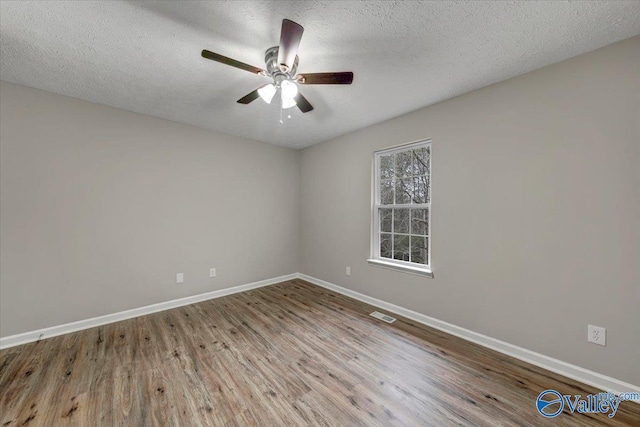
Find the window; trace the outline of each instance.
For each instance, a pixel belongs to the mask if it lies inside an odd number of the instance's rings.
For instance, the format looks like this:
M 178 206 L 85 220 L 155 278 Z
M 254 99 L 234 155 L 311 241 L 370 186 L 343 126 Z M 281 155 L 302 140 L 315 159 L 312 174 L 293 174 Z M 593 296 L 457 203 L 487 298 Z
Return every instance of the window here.
M 431 162 L 431 142 L 426 140 L 381 151 L 375 153 L 374 182 L 375 193 L 373 206 L 372 247 L 372 258 L 369 262 L 382 266 L 422 274 L 431 275 L 430 262 L 430 218 L 431 196 L 430 168 Z

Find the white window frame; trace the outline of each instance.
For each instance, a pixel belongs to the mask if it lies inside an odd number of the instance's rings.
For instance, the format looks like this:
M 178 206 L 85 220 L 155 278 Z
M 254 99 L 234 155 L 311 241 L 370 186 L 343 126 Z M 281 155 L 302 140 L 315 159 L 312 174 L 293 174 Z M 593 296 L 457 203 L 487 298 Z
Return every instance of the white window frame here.
M 372 193 L 371 244 L 371 251 L 370 258 L 366 261 L 375 266 L 382 267 L 433 278 L 431 255 L 432 233 L 431 213 L 432 193 L 431 159 L 433 154 L 431 139 L 424 139 L 403 144 L 374 152 L 372 177 L 373 175 Z M 429 161 L 429 202 L 421 204 L 404 204 L 382 205 L 380 202 L 380 158 L 383 156 L 409 150 L 412 150 L 422 146 L 429 146 L 430 150 Z M 379 212 L 380 208 L 424 208 L 428 209 L 428 219 L 427 242 L 428 250 L 428 264 L 421 264 L 400 260 L 385 258 L 380 257 L 380 223 Z

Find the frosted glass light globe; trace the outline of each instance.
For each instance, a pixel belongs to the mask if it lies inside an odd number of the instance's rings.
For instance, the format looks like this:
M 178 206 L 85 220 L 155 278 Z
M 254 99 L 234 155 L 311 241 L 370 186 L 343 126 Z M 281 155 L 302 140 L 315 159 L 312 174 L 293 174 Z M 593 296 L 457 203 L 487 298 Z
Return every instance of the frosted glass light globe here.
M 296 101 L 293 99 L 288 99 L 283 96 L 282 97 L 282 109 L 288 109 L 292 107 L 297 105 Z
M 272 99 L 276 92 L 276 87 L 272 84 L 270 84 L 258 89 L 258 93 L 261 98 L 268 104 L 270 104 Z
M 281 85 L 282 95 L 283 99 L 289 99 L 289 100 L 293 99 L 297 95 L 298 91 L 297 85 L 290 81 L 286 80 L 281 83 Z

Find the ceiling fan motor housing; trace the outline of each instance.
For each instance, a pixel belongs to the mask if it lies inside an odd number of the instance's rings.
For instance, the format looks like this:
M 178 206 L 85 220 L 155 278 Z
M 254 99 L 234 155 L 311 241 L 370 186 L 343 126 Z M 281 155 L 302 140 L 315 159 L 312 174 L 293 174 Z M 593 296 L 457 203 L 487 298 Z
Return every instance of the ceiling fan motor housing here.
M 278 63 L 278 56 L 279 48 L 277 45 L 266 50 L 265 55 L 265 61 L 267 73 L 271 76 L 279 83 L 283 80 L 292 80 L 296 73 L 299 60 L 298 56 L 296 54 L 295 60 L 291 68 L 285 71 L 283 71 Z

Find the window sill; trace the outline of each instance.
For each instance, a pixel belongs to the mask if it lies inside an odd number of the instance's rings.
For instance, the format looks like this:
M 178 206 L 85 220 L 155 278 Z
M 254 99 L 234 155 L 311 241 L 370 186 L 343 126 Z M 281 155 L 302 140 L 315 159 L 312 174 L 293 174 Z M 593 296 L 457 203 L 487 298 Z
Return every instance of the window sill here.
M 370 264 L 378 267 L 390 269 L 403 272 L 417 275 L 430 278 L 434 277 L 433 273 L 431 270 L 424 268 L 410 266 L 382 260 L 378 259 L 367 259 L 367 262 Z

